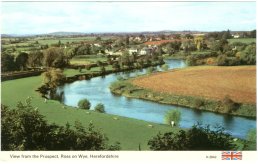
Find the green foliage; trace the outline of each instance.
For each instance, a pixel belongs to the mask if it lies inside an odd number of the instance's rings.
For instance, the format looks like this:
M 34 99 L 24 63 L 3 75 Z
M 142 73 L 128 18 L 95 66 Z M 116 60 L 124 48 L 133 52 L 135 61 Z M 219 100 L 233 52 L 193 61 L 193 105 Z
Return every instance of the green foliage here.
M 64 75 L 62 70 L 60 69 L 56 69 L 52 68 L 50 69 L 49 69 L 45 72 L 42 74 L 44 83 L 48 84 L 51 88 L 53 88 L 57 87 L 57 86 L 62 84 L 65 77 L 65 75 Z
M 1 71 L 3 72 L 12 71 L 16 69 L 15 60 L 14 62 L 14 57 L 13 55 L 5 54 L 1 54 Z
M 33 67 L 38 67 L 43 65 L 43 53 L 40 51 L 32 51 L 28 54 L 28 58 L 27 62 L 28 66 Z
M 181 112 L 177 109 L 175 110 L 170 110 L 166 112 L 168 113 L 166 113 L 164 118 L 165 124 L 171 125 L 171 122 L 174 121 L 175 125 L 175 126 L 179 126 L 179 123 L 181 119 Z
M 155 71 L 155 67 L 148 67 L 146 71 L 147 71 L 147 74 L 150 74 L 154 72 Z
M 188 66 L 193 66 L 197 65 L 197 58 L 195 56 L 191 55 L 189 57 L 188 55 L 186 62 Z
M 27 67 L 26 66 L 28 58 L 28 54 L 24 52 L 23 52 L 19 53 L 19 54 L 16 58 L 15 62 L 16 66 L 18 69 L 19 70 L 25 70 Z
M 227 57 L 224 55 L 219 55 L 217 59 L 217 65 L 219 66 L 223 66 L 227 65 Z
M 232 113 L 232 112 L 237 110 L 239 108 L 239 104 L 233 101 L 229 96 L 225 96 L 222 102 L 221 101 L 222 105 L 222 109 L 224 112 L 225 113 Z
M 100 103 L 96 105 L 94 109 L 96 111 L 100 113 L 105 113 L 105 108 L 103 104 L 101 103 Z
M 93 125 L 91 122 L 86 130 L 79 122 L 75 122 L 74 128 L 71 128 L 70 124 L 67 123 L 65 127 L 47 123 L 43 116 L 39 114 L 37 108 L 32 107 L 28 98 L 25 104 L 19 102 L 14 110 L 2 105 L 1 114 L 1 127 L 2 131 L 1 136 L 1 150 L 9 151 L 20 150 L 18 151 L 31 150 L 116 150 L 120 149 L 119 144 L 111 145 L 107 145 L 108 138 L 101 133 L 95 130 Z
M 215 127 L 215 130 L 211 130 L 211 129 L 209 125 L 204 126 L 200 124 L 197 124 L 187 131 L 181 130 L 177 133 L 171 132 L 164 133 L 163 136 L 160 132 L 157 136 L 149 140 L 148 145 L 149 145 L 151 150 L 234 150 L 235 146 L 232 142 L 232 137 L 228 134 L 225 131 L 222 127 Z
M 205 103 L 202 99 L 195 99 L 194 102 L 194 107 L 198 109 L 202 106 L 206 104 Z
M 90 104 L 89 100 L 85 99 L 83 99 L 78 102 L 78 106 L 79 108 L 89 110 L 91 106 L 91 102 Z
M 43 63 L 46 67 L 50 67 L 61 68 L 65 67 L 69 62 L 68 58 L 64 55 L 64 50 L 60 48 L 54 47 L 50 47 L 52 48 L 49 48 L 43 51 L 44 56 Z
M 100 72 L 103 74 L 105 74 L 106 70 L 104 66 L 101 66 L 100 68 Z
M 252 129 L 248 132 L 247 136 L 247 140 L 251 142 L 256 142 L 257 134 L 256 129 Z
M 163 71 L 167 71 L 169 68 L 170 67 L 166 64 L 162 65 L 161 67 Z

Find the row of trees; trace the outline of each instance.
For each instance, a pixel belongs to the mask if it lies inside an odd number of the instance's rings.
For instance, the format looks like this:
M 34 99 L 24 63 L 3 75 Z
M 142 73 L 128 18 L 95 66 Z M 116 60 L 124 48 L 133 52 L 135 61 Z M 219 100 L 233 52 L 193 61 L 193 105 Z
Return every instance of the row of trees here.
M 227 40 L 218 40 L 220 41 L 215 41 L 212 48 L 213 51 L 206 53 L 191 54 L 187 56 L 187 61 L 188 65 L 192 65 L 192 66 L 196 65 L 209 64 L 215 64 L 220 66 L 224 66 L 245 65 L 255 65 L 256 63 L 256 44 L 254 43 L 247 44 L 238 42 L 231 44 L 229 44 Z
M 65 49 L 56 47 L 52 47 L 42 51 L 33 51 L 29 53 L 22 52 L 17 55 L 16 57 L 12 55 L 8 54 L 5 53 L 1 55 L 1 68 L 3 72 L 19 70 L 25 70 L 30 67 L 42 67 L 40 66 L 59 68 L 63 68 L 69 64 L 69 60 L 74 56 L 74 52 L 70 49 Z

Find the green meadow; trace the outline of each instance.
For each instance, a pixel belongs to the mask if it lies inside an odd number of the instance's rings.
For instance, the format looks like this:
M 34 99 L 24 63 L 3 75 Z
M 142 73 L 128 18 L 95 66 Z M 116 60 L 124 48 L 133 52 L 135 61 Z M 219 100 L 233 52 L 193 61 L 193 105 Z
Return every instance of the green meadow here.
M 109 139 L 110 143 L 119 142 L 121 143 L 121 150 L 138 150 L 140 144 L 141 150 L 147 150 L 149 149 L 147 144 L 148 140 L 155 136 L 159 132 L 165 132 L 170 131 L 173 129 L 170 126 L 152 123 L 148 122 L 109 114 L 104 114 L 91 111 L 89 115 L 86 110 L 83 110 L 72 107 L 65 106 L 59 102 L 52 100 L 48 100 L 45 104 L 44 98 L 40 97 L 39 93 L 35 91 L 42 83 L 42 76 L 37 76 L 35 77 L 31 77 L 8 81 L 2 82 L 2 104 L 4 104 L 13 107 L 17 104 L 18 101 L 24 101 L 28 96 L 32 96 L 32 105 L 38 108 L 39 112 L 50 122 L 48 123 L 54 123 L 60 125 L 64 125 L 68 122 L 73 125 L 75 121 L 80 121 L 86 128 L 91 120 L 96 128 L 105 134 Z M 68 75 L 72 75 L 73 70 L 67 70 L 66 73 L 69 72 Z M 150 123 L 153 127 L 148 126 Z M 174 128 L 173 130 L 177 130 L 179 129 Z

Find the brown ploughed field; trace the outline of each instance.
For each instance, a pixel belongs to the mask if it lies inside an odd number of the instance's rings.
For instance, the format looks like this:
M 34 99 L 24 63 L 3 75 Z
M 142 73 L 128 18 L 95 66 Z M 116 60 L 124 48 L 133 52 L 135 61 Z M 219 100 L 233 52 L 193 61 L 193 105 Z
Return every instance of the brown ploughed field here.
M 151 89 L 154 91 L 163 92 L 177 95 L 194 96 L 202 97 L 210 99 L 218 100 L 222 100 L 227 95 L 236 102 L 255 104 L 256 102 L 256 66 L 238 66 L 230 67 L 208 66 L 199 66 L 197 67 L 190 67 L 183 69 L 179 69 L 161 73 L 155 73 L 151 75 L 137 78 L 132 81 L 133 84 L 141 87 Z

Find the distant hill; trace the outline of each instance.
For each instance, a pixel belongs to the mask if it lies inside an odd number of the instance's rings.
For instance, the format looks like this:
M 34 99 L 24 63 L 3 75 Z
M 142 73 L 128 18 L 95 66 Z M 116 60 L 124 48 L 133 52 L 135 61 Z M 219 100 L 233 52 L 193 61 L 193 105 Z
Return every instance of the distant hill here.
M 65 36 L 78 35 L 83 35 L 87 33 L 79 32 L 65 32 L 59 31 L 61 32 L 54 32 L 45 34 L 48 35 L 61 36 Z

